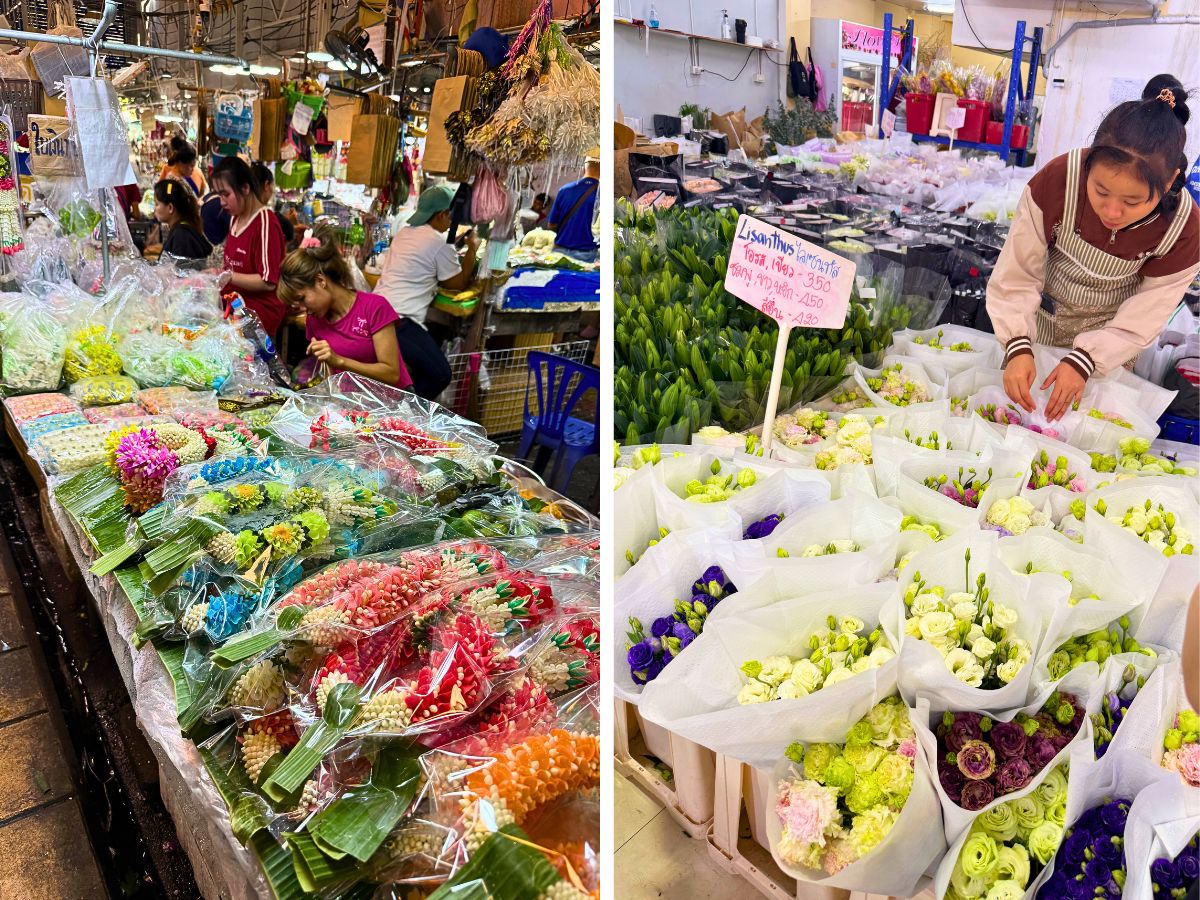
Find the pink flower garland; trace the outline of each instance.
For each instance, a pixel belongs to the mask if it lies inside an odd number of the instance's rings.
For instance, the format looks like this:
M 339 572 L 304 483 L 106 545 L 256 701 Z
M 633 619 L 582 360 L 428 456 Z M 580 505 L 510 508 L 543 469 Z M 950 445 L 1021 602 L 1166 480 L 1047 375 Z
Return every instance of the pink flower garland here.
M 126 503 L 135 514 L 139 514 L 161 501 L 163 487 L 167 478 L 179 465 L 178 457 L 152 430 L 140 429 L 121 438 L 115 454 L 115 459 L 126 495 Z

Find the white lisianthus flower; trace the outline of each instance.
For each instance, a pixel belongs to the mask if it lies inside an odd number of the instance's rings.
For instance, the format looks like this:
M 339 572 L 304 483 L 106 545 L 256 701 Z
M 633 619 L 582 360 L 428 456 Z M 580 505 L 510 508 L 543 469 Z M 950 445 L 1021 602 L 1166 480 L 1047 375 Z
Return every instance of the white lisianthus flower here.
M 982 625 L 977 623 L 972 624 L 967 634 L 963 640 L 963 645 L 968 647 L 974 644 L 974 642 L 984 637 L 984 630 L 986 626 L 986 622 Z
M 882 666 L 895 657 L 895 652 L 889 647 L 880 644 L 873 649 L 867 658 L 871 661 L 872 667 L 877 668 Z
M 1028 641 L 1020 638 L 1016 638 L 1009 643 L 1013 651 L 1013 658 L 1019 661 L 1022 665 L 1032 659 L 1032 648 Z
M 975 599 L 975 594 L 963 591 L 951 592 L 944 600 L 950 606 L 965 602 L 970 602 L 974 605 Z
M 1024 664 L 1017 660 L 1013 659 L 1003 663 L 997 668 L 997 673 L 1000 680 L 1007 684 L 1012 682 L 1018 675 Z
M 762 668 L 758 675 L 757 679 L 771 686 L 777 686 L 790 676 L 793 666 L 792 662 L 788 656 L 769 656 L 762 661 Z
M 789 680 L 792 682 L 806 694 L 817 690 L 822 686 L 823 675 L 820 669 L 807 658 L 796 662 L 793 667 Z
M 952 651 L 961 647 L 957 636 L 957 632 L 953 631 L 951 633 L 934 638 L 927 642 L 940 652 L 943 656 Z
M 1166 532 L 1160 529 L 1154 529 L 1145 535 L 1145 540 L 1150 543 L 1155 544 L 1165 544 L 1167 535 Z
M 1003 527 L 1007 528 L 1013 535 L 1018 535 L 1022 534 L 1032 526 L 1032 521 L 1030 517 L 1022 513 L 1018 513 L 1010 516 L 1006 523 Z
M 1143 510 L 1134 508 L 1129 514 L 1129 522 L 1127 527 L 1140 535 L 1144 533 L 1148 525 L 1149 519 Z
M 963 621 L 973 621 L 978 610 L 976 604 L 973 600 L 968 600 L 955 603 L 952 608 L 952 612 L 956 619 Z
M 1122 516 L 1112 515 L 1106 517 L 1108 521 L 1118 526 L 1118 527 L 1125 528 L 1124 518 Z
M 937 611 L 938 605 L 944 602 L 942 598 L 933 592 L 927 591 L 915 595 L 911 608 L 911 614 L 916 617 L 922 617 L 931 613 Z
M 1008 500 L 1002 499 L 994 502 L 987 512 L 986 519 L 988 523 L 1002 527 L 1007 527 L 1006 523 L 1011 512 L 1011 505 Z
M 998 627 L 1006 629 L 1015 624 L 1018 620 L 1018 615 L 1015 610 L 999 602 L 993 604 L 992 622 Z
M 1161 553 L 1166 550 L 1167 546 L 1165 540 L 1159 539 L 1147 541 L 1148 546 Z
M 805 690 L 802 686 L 790 679 L 780 684 L 776 693 L 778 699 L 797 699 L 808 695 L 809 692 Z
M 920 627 L 920 621 L 919 617 L 913 616 L 905 620 L 904 631 L 906 636 L 917 639 L 921 638 Z
M 930 640 L 947 635 L 956 624 L 954 616 L 948 612 L 935 611 L 923 615 L 920 620 L 920 634 L 926 640 Z
M 1190 531 L 1184 526 L 1177 524 L 1172 530 L 1172 534 L 1176 537 L 1177 543 L 1185 545 L 1192 542 Z
M 842 633 L 851 635 L 856 634 L 864 628 L 865 624 L 862 620 L 852 616 L 846 616 L 841 619 L 839 623 L 839 628 Z
M 823 687 L 828 687 L 851 678 L 856 674 L 853 670 L 843 667 L 839 668 L 834 668 L 825 679 Z
M 833 548 L 835 553 L 843 553 L 854 552 L 858 549 L 854 541 L 846 539 L 847 540 L 835 540 L 830 543 Z
M 864 457 L 870 456 L 872 452 L 873 447 L 871 439 L 869 435 L 857 438 L 850 443 L 851 448 Z
M 857 659 L 851 664 L 850 669 L 856 674 L 860 674 L 867 671 L 873 667 L 871 660 L 868 656 L 864 656 Z
M 962 670 L 977 665 L 977 661 L 974 656 L 969 650 L 960 647 L 956 647 L 944 655 L 946 667 L 949 671 L 957 677 Z
M 862 438 L 866 438 L 869 446 L 871 430 L 870 425 L 863 416 L 850 414 L 844 417 L 840 423 L 837 435 L 837 443 L 846 446 L 852 446 Z
M 916 554 L 917 551 L 910 551 L 902 556 L 897 563 L 897 571 L 902 573 L 909 564 L 911 560 Z
M 1035 510 L 1030 515 L 1031 526 L 1044 526 L 1049 524 L 1049 518 L 1043 511 Z
M 972 653 L 981 660 L 987 660 L 995 653 L 997 646 L 994 642 L 986 637 L 979 637 L 972 643 L 971 648 Z
M 801 558 L 814 558 L 824 555 L 824 546 L 819 544 L 813 544 L 806 547 L 801 554 Z
M 771 686 L 756 680 L 752 680 L 739 691 L 737 699 L 740 705 L 748 705 L 770 701 L 774 692 Z
M 632 468 L 623 466 L 614 468 L 614 490 L 619 489 L 636 471 Z
M 980 687 L 984 678 L 986 673 L 982 666 L 975 664 L 963 668 L 955 675 L 959 680 L 968 686 L 973 687 Z

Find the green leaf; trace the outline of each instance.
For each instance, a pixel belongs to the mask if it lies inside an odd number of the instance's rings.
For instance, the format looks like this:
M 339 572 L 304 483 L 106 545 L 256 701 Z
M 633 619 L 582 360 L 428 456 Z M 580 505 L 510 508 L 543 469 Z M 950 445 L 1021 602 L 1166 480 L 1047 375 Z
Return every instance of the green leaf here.
M 321 851 L 311 835 L 306 832 L 293 832 L 284 834 L 284 838 L 291 851 L 294 870 L 300 886 L 306 892 L 313 893 L 338 882 L 355 880 L 358 864 L 354 859 L 333 860 Z
M 488 838 L 464 866 L 449 880 L 430 896 L 428 900 L 526 900 L 540 896 L 561 878 L 542 852 L 510 838 L 527 841 L 529 837 L 514 825 L 504 827 Z
M 389 746 L 380 751 L 369 784 L 351 789 L 310 820 L 308 828 L 318 846 L 335 860 L 347 855 L 365 863 L 375 852 L 410 806 L 420 783 L 421 773 L 416 758 L 400 748 Z
M 305 731 L 297 745 L 290 751 L 282 764 L 262 785 L 263 793 L 271 799 L 278 801 L 298 788 L 326 755 L 344 736 L 362 710 L 359 704 L 360 690 L 356 685 L 345 683 L 336 686 L 326 698 L 322 719 Z

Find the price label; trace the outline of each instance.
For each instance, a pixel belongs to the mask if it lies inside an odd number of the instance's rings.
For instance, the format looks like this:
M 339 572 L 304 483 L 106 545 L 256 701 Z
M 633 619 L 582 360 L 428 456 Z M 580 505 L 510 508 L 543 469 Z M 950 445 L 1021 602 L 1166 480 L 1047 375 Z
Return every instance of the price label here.
M 741 215 L 730 254 L 725 283 L 726 290 L 778 321 L 782 327 L 839 328 L 844 324 L 855 279 L 855 263 L 753 217 Z
M 895 114 L 889 110 L 883 110 L 881 125 L 884 136 L 888 138 L 892 136 L 897 118 Z
M 945 126 L 956 131 L 965 125 L 965 118 L 966 112 L 965 108 L 959 107 L 954 107 L 947 111 L 945 122 Z
M 309 128 L 314 117 L 314 112 L 312 107 L 305 103 L 297 102 L 293 112 L 291 123 L 291 128 L 300 134 L 308 134 Z

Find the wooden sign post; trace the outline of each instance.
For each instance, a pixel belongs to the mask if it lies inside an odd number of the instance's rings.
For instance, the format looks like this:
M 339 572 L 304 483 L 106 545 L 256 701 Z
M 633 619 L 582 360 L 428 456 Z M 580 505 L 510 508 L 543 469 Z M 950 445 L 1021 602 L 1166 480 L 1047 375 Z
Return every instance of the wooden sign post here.
M 753 217 L 742 215 L 739 220 L 727 267 L 724 289 L 777 321 L 780 329 L 775 352 L 763 428 L 763 448 L 769 451 L 773 440 L 773 423 L 776 415 L 789 335 L 793 327 L 814 328 L 841 328 L 844 324 L 854 283 L 855 263 Z

